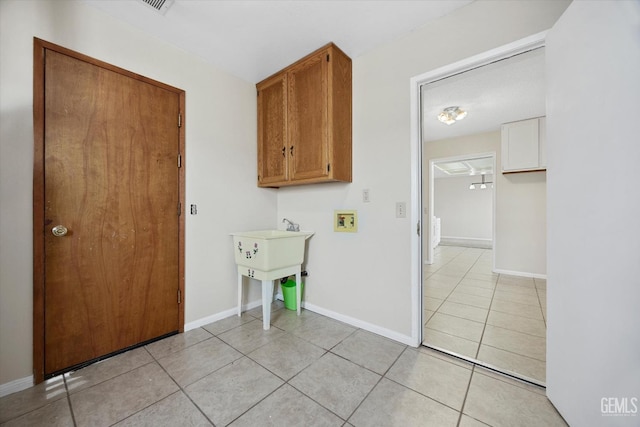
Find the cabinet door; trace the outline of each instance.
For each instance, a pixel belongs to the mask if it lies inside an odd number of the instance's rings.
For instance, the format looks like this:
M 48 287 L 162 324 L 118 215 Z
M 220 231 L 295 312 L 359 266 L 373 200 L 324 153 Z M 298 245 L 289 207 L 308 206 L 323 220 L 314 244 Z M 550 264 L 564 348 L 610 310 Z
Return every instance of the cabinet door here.
M 258 95 L 257 99 L 258 109 L 258 185 L 265 185 L 284 182 L 288 179 L 288 165 L 289 151 L 287 141 L 287 74 L 282 73 L 258 85 Z
M 502 170 L 506 172 L 509 171 L 519 171 L 539 169 L 539 136 L 538 119 L 532 119 L 510 123 L 502 125 Z
M 292 181 L 324 177 L 328 176 L 329 171 L 328 152 L 328 68 L 327 53 L 324 51 L 291 68 L 288 75 L 289 81 L 289 91 L 288 95 L 289 105 L 289 131 L 290 177 Z

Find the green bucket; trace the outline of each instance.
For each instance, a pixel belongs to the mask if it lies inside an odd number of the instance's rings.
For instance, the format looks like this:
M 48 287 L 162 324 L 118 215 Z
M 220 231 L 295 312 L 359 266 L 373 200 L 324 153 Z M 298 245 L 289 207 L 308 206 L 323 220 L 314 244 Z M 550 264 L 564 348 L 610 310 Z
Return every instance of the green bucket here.
M 297 310 L 296 289 L 296 284 L 294 280 L 287 280 L 286 282 L 281 284 L 282 291 L 285 308 L 292 310 Z M 301 287 L 301 293 L 304 289 L 304 282 Z

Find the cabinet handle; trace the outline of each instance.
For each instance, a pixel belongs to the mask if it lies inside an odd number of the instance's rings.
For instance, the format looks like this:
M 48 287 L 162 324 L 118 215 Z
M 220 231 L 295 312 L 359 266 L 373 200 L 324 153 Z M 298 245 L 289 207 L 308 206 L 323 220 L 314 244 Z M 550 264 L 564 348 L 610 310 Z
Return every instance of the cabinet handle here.
M 282 151 L 283 158 L 284 157 L 286 157 L 286 147 L 283 146 Z
M 290 148 L 290 155 L 293 156 L 294 145 L 293 147 L 293 144 Z

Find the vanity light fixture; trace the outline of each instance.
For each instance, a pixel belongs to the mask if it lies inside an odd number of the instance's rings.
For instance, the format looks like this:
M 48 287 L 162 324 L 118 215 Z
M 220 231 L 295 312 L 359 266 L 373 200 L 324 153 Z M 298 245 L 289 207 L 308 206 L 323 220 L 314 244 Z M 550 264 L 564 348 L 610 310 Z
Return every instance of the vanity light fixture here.
M 446 108 L 438 114 L 438 120 L 445 124 L 450 125 L 458 121 L 463 119 L 467 116 L 467 112 L 463 110 L 457 106 L 452 106 Z
M 482 174 L 482 182 L 479 182 L 473 183 L 469 185 L 469 189 L 472 190 L 476 189 L 476 185 L 480 185 L 480 189 L 485 189 L 487 188 L 487 184 L 493 184 L 493 182 L 489 181 L 485 181 L 485 176 L 486 175 Z

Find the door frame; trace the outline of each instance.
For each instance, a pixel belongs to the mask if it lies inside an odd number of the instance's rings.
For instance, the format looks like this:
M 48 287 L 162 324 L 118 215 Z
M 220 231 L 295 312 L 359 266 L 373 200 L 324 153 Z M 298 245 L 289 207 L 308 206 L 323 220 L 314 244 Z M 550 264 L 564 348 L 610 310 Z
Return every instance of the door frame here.
M 412 233 L 411 244 L 411 286 L 412 308 L 411 341 L 416 348 L 421 344 L 423 331 L 422 324 L 422 301 L 423 263 L 431 264 L 433 260 L 433 250 L 428 243 L 423 251 L 423 241 L 430 242 L 432 238 L 432 212 L 423 213 L 423 164 L 421 105 L 421 87 L 427 84 L 534 49 L 545 46 L 546 30 L 513 42 L 421 74 L 410 79 L 410 103 L 411 139 L 410 143 L 411 159 L 411 218 L 412 224 L 416 224 L 416 234 Z M 423 214 L 427 217 L 426 224 L 422 224 Z M 426 251 L 426 259 L 422 253 Z M 426 231 L 421 234 L 421 229 Z
M 180 205 L 178 247 L 178 288 L 181 296 L 178 309 L 178 324 L 180 332 L 184 332 L 185 264 L 185 172 L 186 168 L 185 147 L 185 91 L 148 78 L 52 43 L 34 37 L 33 52 L 33 115 L 34 146 L 33 189 L 33 368 L 34 382 L 37 384 L 44 381 L 44 354 L 45 330 L 44 326 L 45 304 L 44 298 L 45 290 L 44 207 L 45 209 L 44 176 L 45 169 L 44 154 L 45 116 L 44 83 L 45 49 L 51 50 L 117 73 L 133 79 L 159 87 L 179 95 L 180 122 L 179 127 L 179 153 L 181 157 L 181 165 L 178 171 L 179 201 Z

